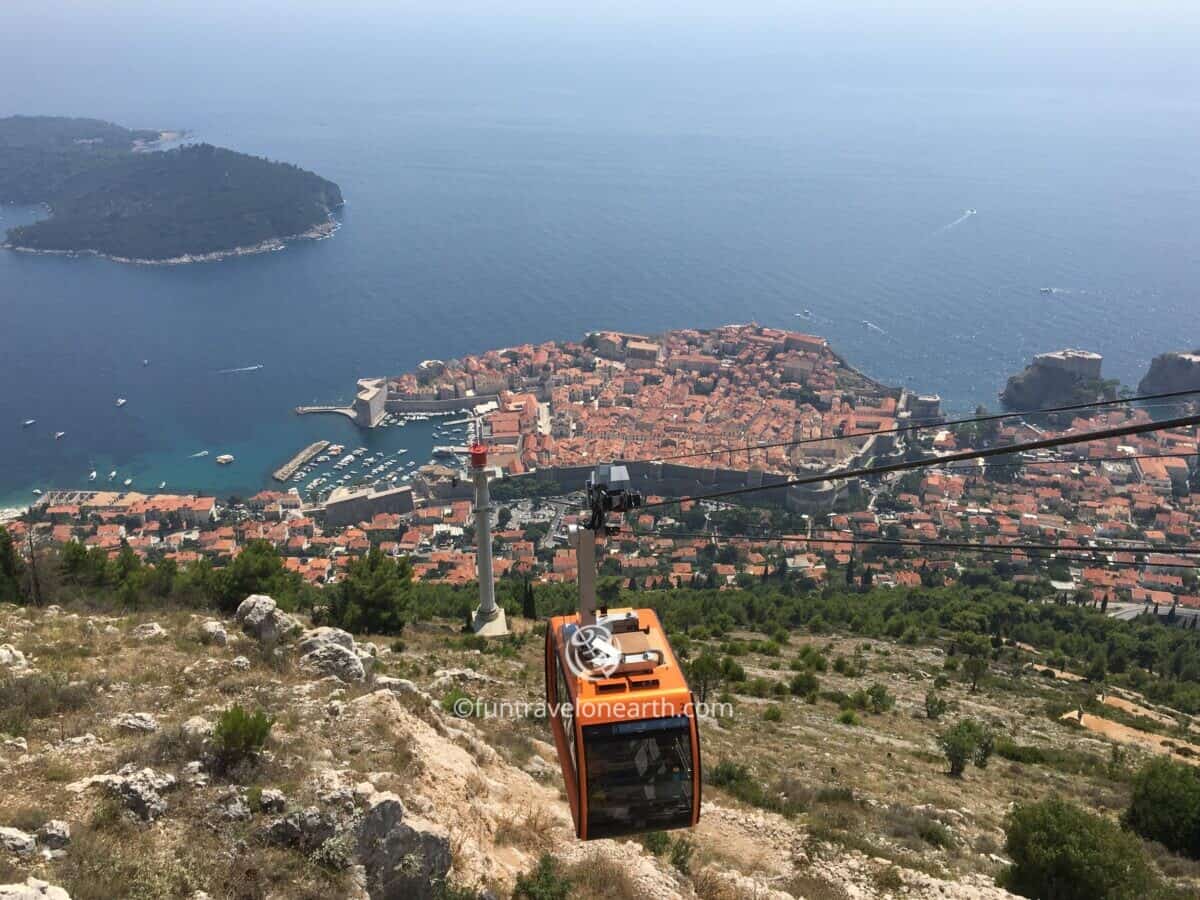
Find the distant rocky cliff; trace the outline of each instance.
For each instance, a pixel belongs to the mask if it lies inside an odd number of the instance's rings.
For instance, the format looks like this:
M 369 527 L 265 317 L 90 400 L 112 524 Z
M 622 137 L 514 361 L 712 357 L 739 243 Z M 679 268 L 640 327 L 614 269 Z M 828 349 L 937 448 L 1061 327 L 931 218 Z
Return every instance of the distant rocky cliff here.
M 1012 410 L 1033 410 L 1115 398 L 1118 386 L 1117 381 L 1106 381 L 1101 378 L 1102 357 L 1098 354 L 1077 350 L 1061 350 L 1036 356 L 1032 364 L 1020 373 L 1010 377 L 999 397 L 1006 408 Z
M 1138 393 L 1156 393 L 1186 390 L 1200 390 L 1200 349 L 1190 353 L 1180 352 L 1167 352 L 1155 357 L 1146 376 L 1138 383 Z

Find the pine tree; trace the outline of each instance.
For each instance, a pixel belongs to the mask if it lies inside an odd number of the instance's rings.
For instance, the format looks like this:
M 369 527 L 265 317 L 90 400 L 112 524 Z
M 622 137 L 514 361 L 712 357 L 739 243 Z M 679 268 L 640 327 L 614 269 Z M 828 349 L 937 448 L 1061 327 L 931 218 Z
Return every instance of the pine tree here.
M 522 596 L 522 614 L 526 619 L 533 620 L 537 619 L 536 603 L 533 590 L 530 581 L 526 578 L 524 585 Z
M 0 527 L 0 602 L 16 602 L 20 599 L 19 578 L 21 571 L 21 562 L 17 554 L 13 540 L 7 529 Z

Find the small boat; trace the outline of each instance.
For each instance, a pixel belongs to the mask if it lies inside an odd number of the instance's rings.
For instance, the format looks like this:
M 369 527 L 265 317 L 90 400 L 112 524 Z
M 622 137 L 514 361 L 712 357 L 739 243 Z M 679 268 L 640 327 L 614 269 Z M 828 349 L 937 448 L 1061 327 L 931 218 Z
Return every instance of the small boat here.
M 165 481 L 161 481 L 158 487 L 159 490 L 163 490 L 166 486 L 167 482 Z
M 1045 294 L 1053 294 L 1055 290 L 1051 287 L 1041 287 L 1039 289 L 1040 293 Z
M 126 478 L 123 483 L 123 485 L 127 487 L 131 485 L 132 483 L 132 478 Z
M 66 432 L 64 431 L 60 431 L 55 433 L 55 440 L 61 440 L 65 436 Z
M 97 471 L 93 470 L 90 474 L 88 480 L 93 482 L 97 479 L 97 475 L 98 475 Z
M 216 457 L 216 462 L 221 465 L 228 465 L 234 462 L 235 458 L 232 454 L 223 454 Z
M 108 478 L 109 481 L 113 481 L 117 476 L 117 472 L 118 471 L 114 470 L 109 473 Z
M 23 422 L 23 428 L 27 428 L 31 426 L 36 423 L 36 419 L 28 419 Z
M 33 489 L 32 492 L 35 496 L 41 496 L 43 492 L 39 489 Z
M 128 402 L 126 398 L 118 397 L 115 404 L 117 408 L 123 407 Z
M 142 362 L 142 366 L 144 367 L 148 367 L 150 361 L 147 359 L 143 359 Z

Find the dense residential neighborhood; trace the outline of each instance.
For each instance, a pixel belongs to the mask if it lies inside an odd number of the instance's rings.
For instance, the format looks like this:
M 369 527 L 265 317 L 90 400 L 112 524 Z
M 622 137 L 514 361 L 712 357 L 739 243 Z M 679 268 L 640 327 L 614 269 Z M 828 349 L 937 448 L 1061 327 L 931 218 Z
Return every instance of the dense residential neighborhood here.
M 609 460 L 676 460 L 676 469 L 731 472 L 743 478 L 816 472 L 891 458 L 927 458 L 963 449 L 1007 445 L 1151 420 L 1148 410 L 1130 406 L 1104 407 L 1085 417 L 1048 422 L 1018 417 L 943 426 L 938 400 L 880 386 L 851 369 L 818 337 L 744 324 L 709 331 L 681 330 L 656 338 L 597 332 L 582 343 L 528 345 L 451 362 L 431 362 L 389 384 L 390 393 L 414 399 L 494 394 L 498 400 L 480 407 L 474 427 L 487 447 L 497 495 L 491 515 L 496 576 L 547 583 L 573 581 L 578 575 L 565 533 L 582 509 L 577 483 L 555 484 L 552 475 Z M 1077 444 L 1056 451 L 933 467 L 866 481 L 798 503 L 783 491 L 763 491 L 747 507 L 707 501 L 664 504 L 632 517 L 605 547 L 601 571 L 633 588 L 746 586 L 747 580 L 794 579 L 803 585 L 932 586 L 956 582 L 981 567 L 996 567 L 1017 582 L 1041 583 L 1061 597 L 1110 608 L 1200 609 L 1200 594 L 1190 562 L 1170 552 L 1200 548 L 1200 493 L 1194 468 L 1198 437 L 1192 429 Z M 51 492 L 23 518 L 6 526 L 19 546 L 78 541 L 116 555 L 125 546 L 147 561 L 171 559 L 181 566 L 204 558 L 221 568 L 253 540 L 267 540 L 284 557 L 286 567 L 314 586 L 338 582 L 353 559 L 377 546 L 386 556 L 410 558 L 415 579 L 461 585 L 476 579 L 471 482 L 454 466 L 431 464 L 419 469 L 401 513 L 373 497 L 390 498 L 395 491 L 363 496 L 359 521 L 333 526 L 322 505 L 306 505 L 295 491 L 265 491 L 244 499 L 110 492 Z M 651 506 L 679 495 L 665 487 L 645 498 Z M 939 544 L 985 544 L 990 552 Z

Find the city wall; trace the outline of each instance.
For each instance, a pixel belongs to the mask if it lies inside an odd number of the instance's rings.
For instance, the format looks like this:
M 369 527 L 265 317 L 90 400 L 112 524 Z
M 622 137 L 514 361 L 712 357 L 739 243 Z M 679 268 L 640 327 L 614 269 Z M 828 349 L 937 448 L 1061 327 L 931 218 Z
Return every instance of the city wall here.
M 479 405 L 489 402 L 498 402 L 500 397 L 496 394 L 487 394 L 469 397 L 419 400 L 392 398 L 387 399 L 385 407 L 388 413 L 397 413 L 401 414 L 414 413 L 449 412 L 463 410 L 470 410 Z

